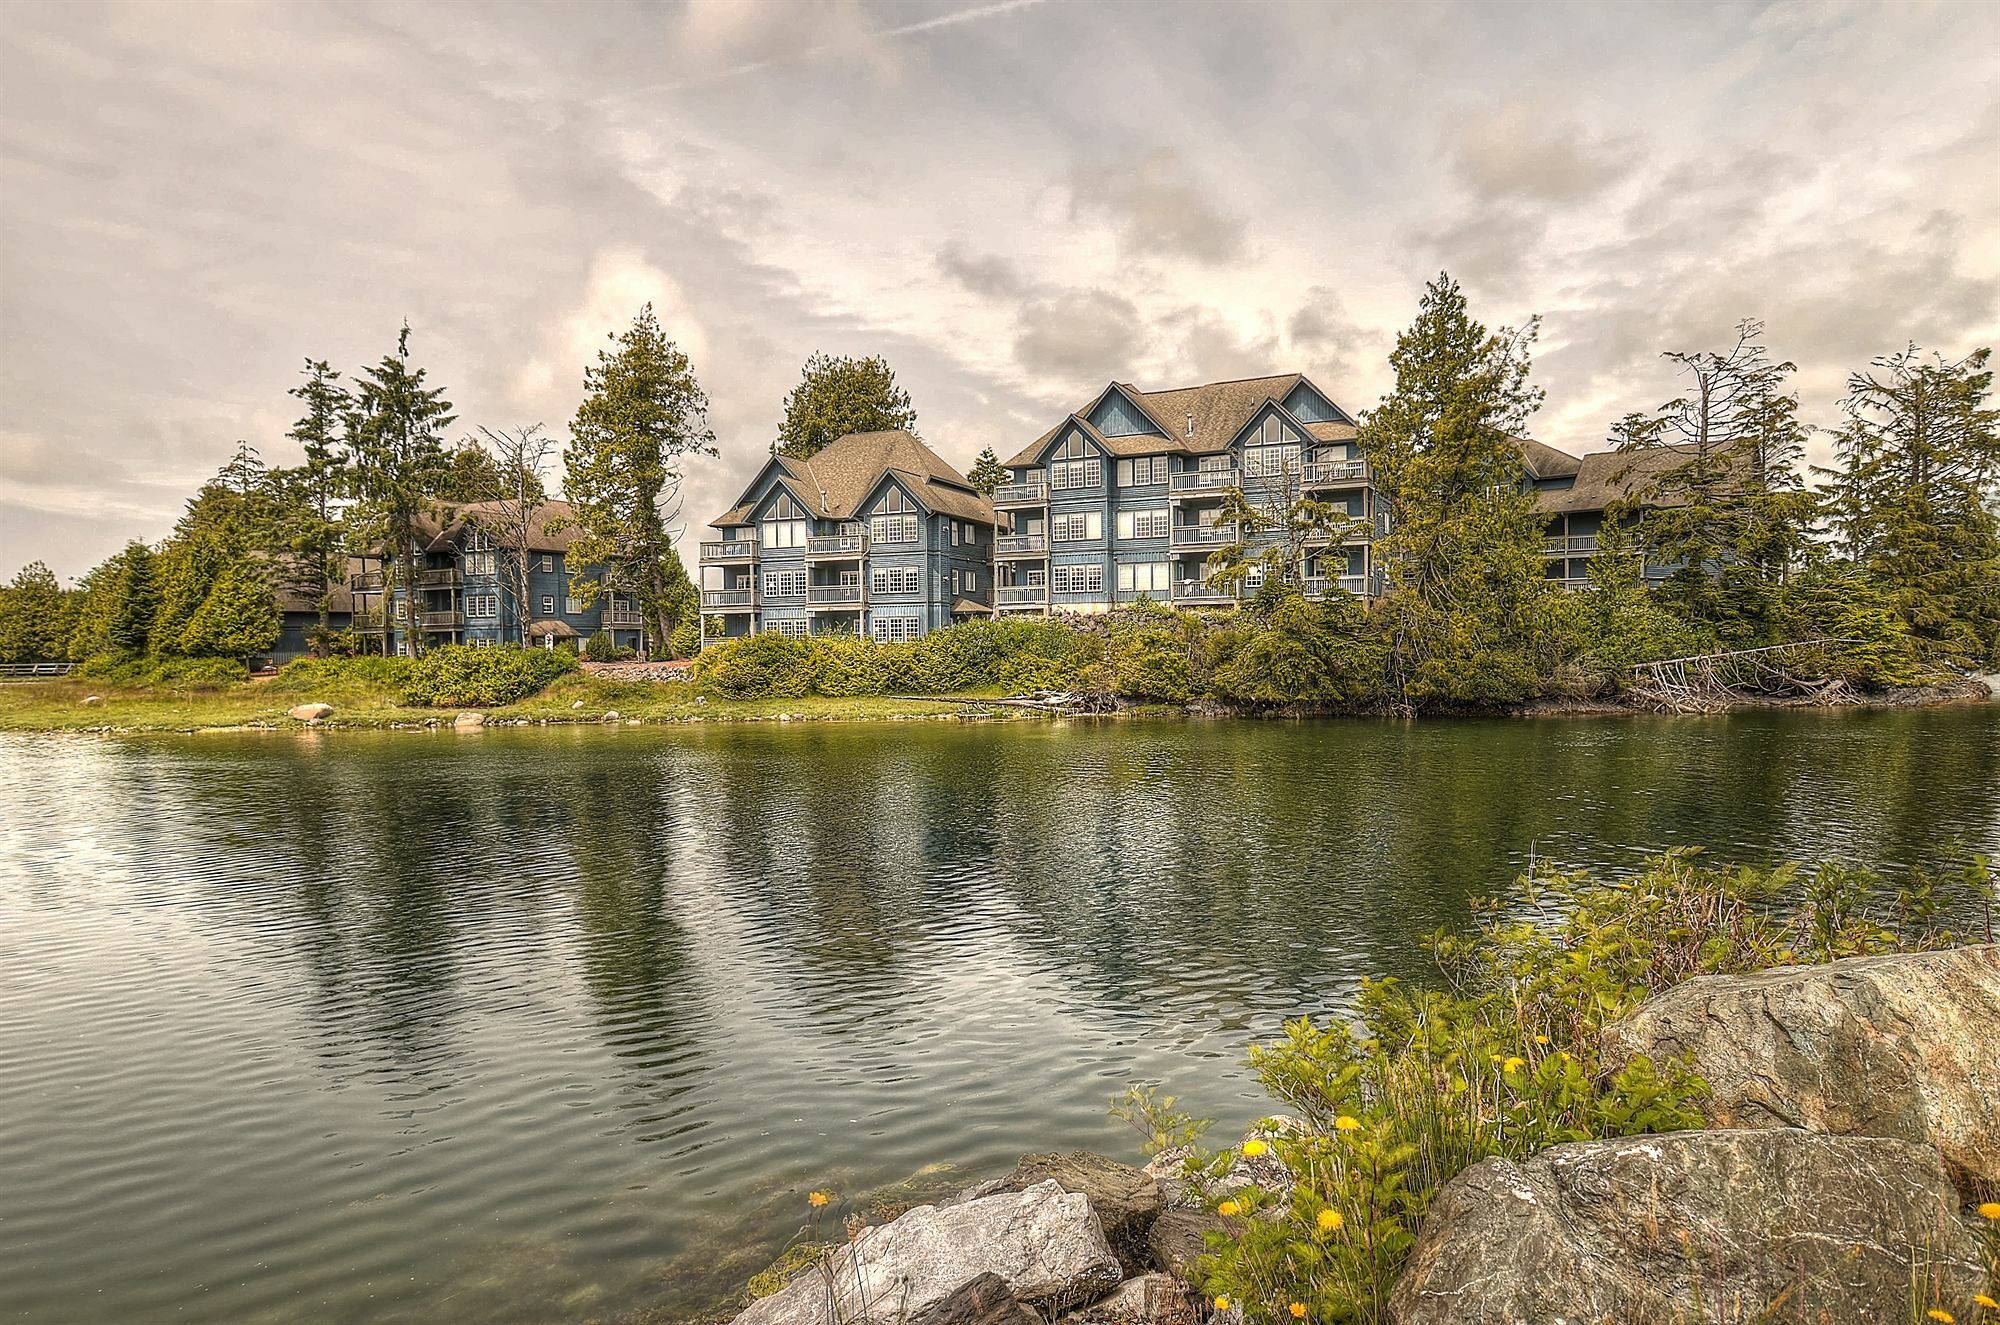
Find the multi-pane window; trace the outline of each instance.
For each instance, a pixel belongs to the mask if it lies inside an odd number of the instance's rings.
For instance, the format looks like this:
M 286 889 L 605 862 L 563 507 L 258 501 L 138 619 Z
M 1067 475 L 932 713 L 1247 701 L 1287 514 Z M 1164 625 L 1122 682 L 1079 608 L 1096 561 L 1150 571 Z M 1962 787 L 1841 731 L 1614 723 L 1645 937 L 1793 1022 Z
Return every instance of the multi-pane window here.
M 472 618 L 496 618 L 499 613 L 499 597 L 495 594 L 467 594 L 466 599 L 467 615 Z
M 969 593 L 976 593 L 979 588 L 980 577 L 977 568 L 965 570 L 964 575 L 964 592 Z
M 586 610 L 582 600 L 574 596 L 565 596 L 564 603 L 564 613 L 571 615 L 581 614 Z
M 1051 568 L 1053 591 L 1060 593 L 1101 593 L 1103 589 L 1103 568 L 1101 564 L 1066 566 L 1059 565 Z
M 1166 455 L 1132 458 L 1118 461 L 1118 482 L 1120 487 L 1148 486 L 1166 483 L 1168 479 L 1168 463 Z
M 791 638 L 804 638 L 808 633 L 808 622 L 802 618 L 796 619 L 779 619 L 768 623 L 768 628 L 782 637 Z
M 1260 429 L 1245 440 L 1243 459 L 1244 474 L 1249 477 L 1277 476 L 1297 469 L 1300 459 L 1301 439 L 1273 413 L 1265 417 Z
M 1121 591 L 1134 592 L 1164 592 L 1170 588 L 1170 565 L 1165 562 L 1147 563 L 1121 563 L 1118 567 L 1118 586 Z
M 891 486 L 878 506 L 870 524 L 871 540 L 876 543 L 914 543 L 919 537 L 920 516 L 915 505 L 900 488 Z
M 555 599 L 553 595 L 544 595 L 541 599 L 541 612 L 544 617 L 554 616 L 555 608 Z
M 960 545 L 961 537 L 961 525 L 956 521 L 950 521 L 950 529 L 951 543 L 955 547 Z
M 761 540 L 765 548 L 795 548 L 804 546 L 807 530 L 804 510 L 789 497 L 781 495 L 770 509 L 761 525 Z
M 1102 513 L 1095 511 L 1057 514 L 1051 517 L 1051 536 L 1053 541 L 1079 541 L 1100 539 L 1102 535 Z
M 1073 433 L 1049 464 L 1051 489 L 1068 490 L 1100 487 L 1102 483 L 1102 461 L 1083 441 L 1081 437 Z
M 1117 532 L 1120 539 L 1145 538 L 1162 538 L 1168 536 L 1170 529 L 1168 510 L 1162 509 L 1145 511 L 1119 511 L 1117 518 Z
M 496 557 L 492 551 L 467 554 L 464 560 L 465 573 L 469 576 L 478 577 L 492 577 L 496 572 Z
M 555 559 L 550 553 L 542 553 L 539 560 L 539 569 L 546 573 L 552 573 L 555 568 Z
M 806 593 L 807 575 L 803 569 L 779 571 L 766 571 L 763 575 L 763 596 L 768 599 L 783 599 L 804 598 Z
M 403 620 L 407 618 L 408 612 L 408 604 L 406 599 L 398 598 L 395 604 L 395 610 L 394 614 L 397 620 Z
M 877 615 L 873 618 L 871 627 L 873 638 L 881 642 L 908 642 L 919 638 L 922 633 L 921 618 L 908 616 L 886 617 Z
M 921 591 L 921 571 L 914 567 L 897 567 L 881 568 L 873 568 L 871 575 L 871 587 L 875 594 L 914 594 Z
M 1045 568 L 1038 567 L 1027 570 L 1024 583 L 1031 587 L 1044 587 L 1047 582 L 1047 573 Z

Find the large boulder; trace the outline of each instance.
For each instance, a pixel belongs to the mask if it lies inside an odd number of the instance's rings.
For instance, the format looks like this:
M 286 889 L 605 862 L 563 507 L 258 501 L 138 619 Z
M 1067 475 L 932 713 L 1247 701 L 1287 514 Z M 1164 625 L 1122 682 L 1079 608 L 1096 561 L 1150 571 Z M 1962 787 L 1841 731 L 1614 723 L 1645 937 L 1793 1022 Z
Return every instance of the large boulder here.
M 1851 958 L 1825 965 L 1781 968 L 1750 975 L 1696 977 L 1653 998 L 1604 1032 L 1606 1060 L 1614 1069 L 1640 1053 L 1656 1059 L 1686 1055 L 1712 1090 L 1702 1106 L 1712 1125 L 1734 1128 L 1791 1127 L 1844 1135 L 1891 1137 L 1937 1148 L 1959 1185 L 2000 1184 L 2000 946 L 1990 945 L 1944 951 Z
M 1054 1181 L 1065 1191 L 1084 1195 L 1098 1217 L 1107 1240 L 1128 1274 L 1140 1274 L 1146 1267 L 1146 1238 L 1152 1224 L 1165 1204 L 1158 1184 L 1144 1171 L 1091 1152 L 1077 1151 L 1066 1153 L 1036 1153 L 1023 1156 L 1012 1174 L 1000 1180 L 996 1190 L 1024 1191 L 1044 1181 Z
M 1042 1318 L 1019 1300 L 1003 1278 L 986 1271 L 913 1319 L 909 1325 L 1043 1325 Z
M 1200 1258 L 1208 1252 L 1207 1235 L 1212 1232 L 1225 1233 L 1229 1226 L 1223 1217 L 1206 1209 L 1175 1206 L 1165 1210 L 1153 1223 L 1148 1236 L 1147 1259 L 1154 1268 L 1189 1281 L 1194 1279 L 1194 1268 Z
M 294 719 L 307 722 L 321 721 L 331 716 L 334 711 L 332 705 L 322 702 L 309 702 L 295 706 L 288 710 L 288 716 Z
M 1437 1194 L 1389 1306 L 1396 1325 L 1685 1325 L 1692 1322 L 1898 1322 L 1910 1320 L 1914 1283 L 1926 1302 L 1970 1320 L 1971 1295 L 1984 1290 L 1976 1238 L 1957 1217 L 1957 1197 L 1934 1153 L 1904 1141 L 1776 1130 L 1685 1132 L 1556 1146 L 1520 1164 L 1495 1157 L 1466 1169 Z
M 1020 1192 L 994 1194 L 951 1206 L 920 1206 L 883 1225 L 864 1230 L 853 1245 L 738 1315 L 736 1325 L 848 1325 L 865 1321 L 898 1322 L 913 1320 L 985 1273 L 995 1274 L 1019 1302 L 1052 1314 L 1099 1298 L 1124 1278 L 1087 1198 L 1046 1180 Z

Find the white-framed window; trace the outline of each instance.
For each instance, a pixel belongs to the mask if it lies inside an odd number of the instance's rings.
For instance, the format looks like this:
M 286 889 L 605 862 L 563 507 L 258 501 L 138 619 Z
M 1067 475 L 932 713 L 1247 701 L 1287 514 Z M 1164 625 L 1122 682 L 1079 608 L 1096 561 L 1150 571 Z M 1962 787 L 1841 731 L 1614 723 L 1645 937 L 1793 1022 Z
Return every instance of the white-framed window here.
M 408 615 L 408 604 L 406 599 L 398 598 L 395 604 L 394 615 L 398 621 L 406 620 Z
M 1051 568 L 1053 591 L 1060 593 L 1101 593 L 1103 589 L 1103 568 L 1101 564 L 1092 563 L 1087 565 L 1065 566 L 1059 565 Z
M 581 599 L 566 595 L 564 601 L 564 613 L 570 615 L 582 614 L 586 609 Z
M 465 575 L 476 577 L 490 577 L 496 573 L 496 557 L 492 551 L 469 553 L 464 559 Z
M 1051 539 L 1055 542 L 1096 540 L 1102 538 L 1102 513 L 1097 511 L 1060 513 L 1051 517 Z
M 1069 490 L 1095 488 L 1102 485 L 1102 460 L 1078 435 L 1073 433 L 1049 463 L 1050 485 L 1053 490 Z
M 489 550 L 495 546 L 494 540 L 490 534 L 475 527 L 467 534 L 466 548 L 470 551 L 480 551 Z
M 1165 483 L 1168 479 L 1168 462 L 1166 456 L 1161 455 L 1118 460 L 1117 480 L 1120 487 L 1151 486 Z
M 885 617 L 878 615 L 872 618 L 871 631 L 873 638 L 879 642 L 910 642 L 922 636 L 921 618 L 910 616 Z
M 540 555 L 539 562 L 539 569 L 545 573 L 552 573 L 555 568 L 555 558 L 550 554 L 545 552 Z
M 804 546 L 807 534 L 807 523 L 804 510 L 788 496 L 781 495 L 773 504 L 761 524 L 760 537 L 764 548 L 795 548 Z
M 961 571 L 954 569 L 951 574 L 951 593 L 955 598 L 961 591 Z
M 1164 509 L 1137 511 L 1119 511 L 1117 517 L 1117 534 L 1120 539 L 1145 538 L 1163 538 L 1168 536 L 1170 528 L 1168 511 Z
M 871 540 L 876 543 L 910 543 L 918 540 L 920 517 L 917 507 L 899 488 L 892 485 L 878 504 L 870 522 Z
M 1171 583 L 1171 566 L 1165 562 L 1122 563 L 1117 567 L 1118 587 L 1121 591 L 1156 593 L 1169 591 Z
M 973 568 L 965 571 L 965 593 L 975 593 L 979 590 L 980 576 L 978 568 Z
M 805 638 L 808 633 L 808 622 L 804 619 L 790 619 L 782 618 L 769 623 L 767 628 L 779 635 L 788 638 Z
M 1031 587 L 1044 587 L 1047 582 L 1047 568 L 1038 567 L 1027 570 L 1024 583 Z
M 497 618 L 499 611 L 499 599 L 497 594 L 467 594 L 466 599 L 466 609 L 468 617 L 488 619 Z
M 552 617 L 555 613 L 555 599 L 553 595 L 542 595 L 541 600 L 541 612 L 544 617 Z
M 888 595 L 907 595 L 921 592 L 922 575 L 920 569 L 915 567 L 878 567 L 871 570 L 871 588 L 874 593 Z
M 802 569 L 779 571 L 766 571 L 763 575 L 763 596 L 768 599 L 793 599 L 806 597 L 807 573 Z
M 1243 472 L 1245 477 L 1271 477 L 1296 472 L 1300 464 L 1300 447 L 1295 444 L 1246 447 L 1243 454 Z
M 397 644 L 397 655 L 406 657 L 409 656 L 409 643 L 405 640 L 399 640 Z
M 959 546 L 961 541 L 961 525 L 956 521 L 950 521 L 950 530 L 951 542 L 954 547 Z

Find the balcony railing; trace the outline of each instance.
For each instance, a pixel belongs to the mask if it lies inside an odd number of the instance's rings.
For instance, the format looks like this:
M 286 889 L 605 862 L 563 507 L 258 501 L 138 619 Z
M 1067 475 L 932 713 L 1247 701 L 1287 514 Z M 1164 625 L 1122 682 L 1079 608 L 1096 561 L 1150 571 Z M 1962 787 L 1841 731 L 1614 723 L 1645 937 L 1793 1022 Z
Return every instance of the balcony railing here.
M 371 592 L 383 590 L 385 583 L 384 572 L 377 570 L 357 573 L 350 576 L 349 581 L 352 590 L 360 592 Z
M 1211 491 L 1220 491 L 1241 485 L 1241 476 L 1236 468 L 1222 469 L 1205 469 L 1175 474 L 1170 477 L 1170 493 Z
M 868 541 L 866 534 L 852 534 L 825 536 L 812 536 L 807 539 L 806 553 L 809 558 L 855 558 L 865 555 Z
M 1045 555 L 1047 551 L 1047 536 L 1042 533 L 1001 536 L 994 539 L 994 556 L 999 557 Z
M 1566 537 L 1551 538 L 1545 541 L 1545 556 L 1560 556 L 1580 554 L 1593 554 L 1597 551 L 1598 539 L 1596 535 L 1575 535 Z
M 424 589 L 439 589 L 459 587 L 464 581 L 459 568 L 432 568 L 420 571 L 417 587 Z
M 432 611 L 419 614 L 419 619 L 422 629 L 427 631 L 456 630 L 464 627 L 466 618 L 462 611 Z
M 356 612 L 351 615 L 351 627 L 357 634 L 379 634 L 384 632 L 384 615 L 380 610 Z
M 1172 600 L 1177 603 L 1202 604 L 1216 604 L 1233 603 L 1238 599 L 1234 587 L 1195 579 L 1182 579 L 1174 582 L 1172 589 Z
M 1337 577 L 1317 576 L 1307 577 L 1302 584 L 1303 591 L 1308 599 L 1323 599 L 1331 588 L 1337 588 L 1360 597 L 1367 597 L 1368 577 L 1361 575 L 1344 575 Z
M 859 606 L 862 599 L 862 586 L 858 584 L 846 585 L 813 585 L 808 588 L 807 599 L 810 606 L 821 607 Z
M 756 594 L 754 588 L 703 589 L 702 602 L 705 609 L 724 611 L 752 610 L 756 605 Z
M 1045 585 L 1016 585 L 998 586 L 995 591 L 995 603 L 998 608 L 1046 606 L 1048 599 L 1048 589 Z
M 1314 462 L 1304 465 L 1302 475 L 1303 483 L 1309 487 L 1361 482 L 1365 483 L 1369 478 L 1369 464 L 1364 458 L 1331 462 Z
M 997 487 L 991 497 L 995 507 L 1006 506 L 1039 505 L 1047 503 L 1049 489 L 1044 482 L 1037 480 L 1025 482 L 1003 484 Z
M 1227 523 L 1217 526 L 1206 524 L 1179 523 L 1172 526 L 1169 542 L 1170 548 L 1211 548 L 1236 542 L 1238 538 L 1237 524 Z
M 721 541 L 707 541 L 700 544 L 700 562 L 719 562 L 754 560 L 757 554 L 757 544 L 753 538 Z
M 600 623 L 607 627 L 644 627 L 647 623 L 642 613 L 633 606 L 605 607 Z

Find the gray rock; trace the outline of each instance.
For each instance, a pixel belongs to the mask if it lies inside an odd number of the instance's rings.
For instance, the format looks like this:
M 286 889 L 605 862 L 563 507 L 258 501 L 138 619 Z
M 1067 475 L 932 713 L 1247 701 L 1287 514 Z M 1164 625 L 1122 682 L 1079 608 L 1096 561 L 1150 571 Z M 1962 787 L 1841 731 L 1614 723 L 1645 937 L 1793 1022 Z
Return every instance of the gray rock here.
M 582 709 L 585 705 L 585 701 L 581 699 L 578 699 L 573 701 L 570 707 L 573 709 Z
M 1152 1224 L 1165 1206 L 1159 1187 L 1146 1172 L 1092 1152 L 1080 1151 L 1065 1153 L 1039 1153 L 1023 1156 L 1013 1173 L 1000 1181 L 1000 1190 L 1023 1191 L 1043 1181 L 1054 1180 L 1063 1190 L 1084 1195 L 1097 1215 L 1106 1238 L 1127 1274 L 1141 1274 L 1147 1265 L 1146 1238 Z
M 1649 1000 L 1604 1033 L 1606 1061 L 1614 1070 L 1640 1053 L 1656 1059 L 1686 1055 L 1712 1089 L 1702 1107 L 1713 1125 L 1733 1128 L 1792 1127 L 1843 1135 L 1891 1137 L 1937 1148 L 1958 1185 L 2000 1184 L 2000 945 L 1851 959 L 1825 965 L 1781 968 L 1751 975 L 1696 977 Z
M 1460 1173 L 1436 1197 L 1389 1304 L 1395 1325 L 1657 1325 L 1753 1321 L 1899 1322 L 1911 1319 L 1912 1282 L 1931 1286 L 1925 1300 L 1969 1319 L 1970 1295 L 1983 1289 L 1976 1239 L 1956 1217 L 1956 1196 L 1934 1154 L 1907 1142 L 1776 1129 L 1685 1132 L 1556 1146 L 1523 1163 L 1491 1158 Z
M 857 1321 L 912 1321 L 981 1275 L 995 1273 L 1020 1302 L 1053 1312 L 1091 1301 L 1118 1285 L 1124 1278 L 1086 1197 L 1046 1180 L 1022 1192 L 997 1194 L 950 1207 L 919 1206 L 888 1224 L 864 1230 L 849 1251 L 834 1255 L 821 1270 L 809 1271 L 772 1296 L 760 1300 L 736 1318 L 736 1325 L 846 1325 Z
M 474 711 L 460 712 L 455 718 L 453 724 L 455 728 L 464 729 L 476 729 L 484 727 L 487 721 L 485 714 Z
M 609 723 L 619 721 L 622 715 L 616 710 L 607 710 L 601 717 L 600 721 Z
M 989 1272 L 982 1274 L 912 1320 L 911 1325 L 1043 1325 L 1041 1317 L 1019 1301 L 1007 1284 L 998 1274 Z
M 333 706 L 322 702 L 310 702 L 295 706 L 288 710 L 288 717 L 302 721 L 319 721 L 331 716 L 334 712 Z
M 102 697 L 98 695 L 92 694 L 84 697 L 80 702 L 86 706 L 93 706 L 103 703 Z
M 1226 1232 L 1227 1224 L 1223 1217 L 1207 1210 L 1196 1208 L 1173 1207 L 1166 1210 L 1153 1222 L 1148 1235 L 1148 1260 L 1153 1268 L 1192 1281 L 1195 1263 L 1207 1252 L 1206 1235 L 1210 1232 Z
M 1157 1323 L 1192 1321 L 1193 1314 L 1189 1288 L 1169 1274 L 1149 1273 L 1129 1279 L 1104 1299 L 1062 1318 L 1058 1325 L 1153 1325 Z

